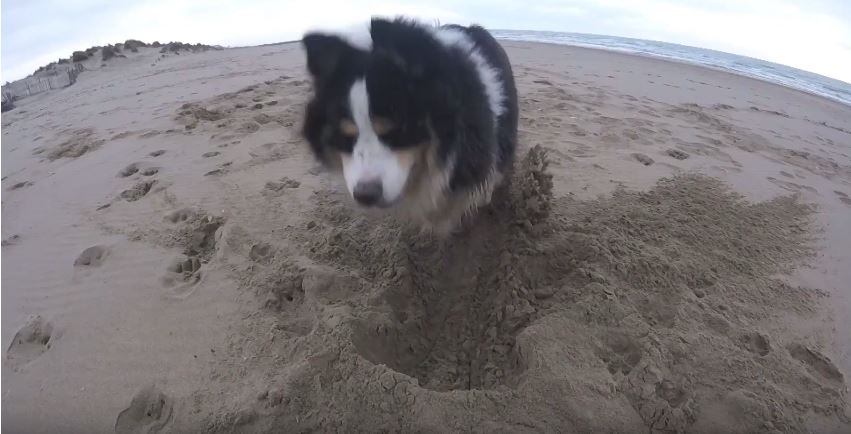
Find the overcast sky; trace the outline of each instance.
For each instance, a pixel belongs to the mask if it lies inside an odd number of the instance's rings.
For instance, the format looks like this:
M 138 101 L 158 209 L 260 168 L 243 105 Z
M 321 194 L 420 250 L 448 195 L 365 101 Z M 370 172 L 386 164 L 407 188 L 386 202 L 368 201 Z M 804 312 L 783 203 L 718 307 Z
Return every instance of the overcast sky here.
M 2 81 L 22 78 L 40 66 L 90 46 L 120 42 L 126 39 L 196 42 L 229 46 L 250 45 L 298 39 L 309 28 L 354 24 L 373 15 L 407 15 L 463 24 L 475 22 L 490 28 L 579 32 L 649 39 L 714 49 L 758 58 L 792 66 L 851 82 L 851 0 L 462 0 L 380 1 L 316 0 L 298 1 L 276 0 L 111 0 L 2 0 Z

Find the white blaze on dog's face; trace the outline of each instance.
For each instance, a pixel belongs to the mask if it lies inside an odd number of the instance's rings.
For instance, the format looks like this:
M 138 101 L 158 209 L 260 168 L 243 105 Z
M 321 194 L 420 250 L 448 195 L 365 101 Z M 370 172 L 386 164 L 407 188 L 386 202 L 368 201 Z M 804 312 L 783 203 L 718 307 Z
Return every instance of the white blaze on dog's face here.
M 364 205 L 387 207 L 398 201 L 404 189 L 413 166 L 414 161 L 409 152 L 392 149 L 379 138 L 379 134 L 375 129 L 375 123 L 371 117 L 366 82 L 362 79 L 357 79 L 352 86 L 349 95 L 349 105 L 355 126 L 348 126 L 357 137 L 351 154 L 341 153 L 344 178 L 349 191 L 356 201 Z

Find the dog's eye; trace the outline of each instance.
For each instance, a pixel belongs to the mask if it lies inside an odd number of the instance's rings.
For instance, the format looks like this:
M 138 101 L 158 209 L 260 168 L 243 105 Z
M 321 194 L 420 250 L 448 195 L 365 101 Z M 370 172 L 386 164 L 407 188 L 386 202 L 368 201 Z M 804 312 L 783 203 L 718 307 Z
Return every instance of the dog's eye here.
M 343 135 L 350 138 L 354 138 L 358 136 L 359 133 L 357 125 L 352 121 L 348 119 L 342 119 L 340 122 L 340 129 Z
M 372 117 L 372 125 L 373 129 L 378 136 L 383 136 L 389 133 L 395 128 L 395 124 L 389 119 L 382 117 Z
M 353 136 L 351 137 L 346 137 L 344 136 L 340 144 L 340 150 L 344 152 L 350 153 L 354 150 L 353 149 L 356 139 L 357 138 Z

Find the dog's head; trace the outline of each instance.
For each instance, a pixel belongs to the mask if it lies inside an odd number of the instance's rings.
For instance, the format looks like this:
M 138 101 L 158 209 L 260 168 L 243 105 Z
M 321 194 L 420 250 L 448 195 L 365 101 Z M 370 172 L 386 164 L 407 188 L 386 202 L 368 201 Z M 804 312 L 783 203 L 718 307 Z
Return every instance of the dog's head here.
M 365 206 L 388 207 L 401 201 L 429 168 L 424 167 L 435 160 L 433 147 L 436 139 L 432 123 L 437 107 L 444 107 L 435 88 L 437 66 L 429 63 L 439 58 L 440 46 L 428 29 L 415 23 L 399 20 L 373 19 L 369 28 L 370 42 L 357 44 L 339 35 L 320 33 L 306 33 L 302 42 L 307 55 L 307 68 L 313 80 L 314 94 L 307 106 L 303 133 L 317 157 L 328 166 L 342 171 L 348 190 L 356 201 Z

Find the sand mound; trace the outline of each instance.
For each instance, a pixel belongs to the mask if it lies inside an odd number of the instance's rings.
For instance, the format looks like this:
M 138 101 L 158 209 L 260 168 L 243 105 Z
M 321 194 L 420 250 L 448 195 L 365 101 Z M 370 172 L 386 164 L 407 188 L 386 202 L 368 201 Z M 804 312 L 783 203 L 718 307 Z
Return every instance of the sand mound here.
M 248 231 L 232 226 L 221 237 L 227 251 L 220 256 L 269 312 L 252 316 L 235 336 L 229 356 L 242 368 L 214 373 L 223 386 L 197 392 L 195 399 L 218 403 L 207 429 L 272 432 L 282 425 L 296 430 L 435 431 L 459 430 L 501 432 L 557 430 L 568 432 L 634 432 L 639 425 L 653 432 L 698 430 L 721 417 L 758 430 L 800 431 L 805 413 L 841 414 L 846 392 L 839 371 L 823 354 L 801 342 L 785 342 L 754 326 L 791 310 L 804 314 L 815 307 L 813 290 L 790 286 L 774 276 L 810 255 L 808 224 L 812 210 L 789 196 L 762 203 L 747 203 L 716 180 L 695 174 L 666 179 L 648 192 L 617 191 L 613 196 L 590 201 L 553 200 L 546 153 L 536 147 L 521 161 L 503 198 L 481 212 L 467 232 L 444 241 L 409 229 L 389 217 L 364 216 L 349 208 L 348 199 L 332 192 L 316 194 L 315 220 L 305 228 L 289 228 L 290 243 L 278 246 L 252 240 Z M 233 384 L 247 384 L 245 391 L 233 392 Z

